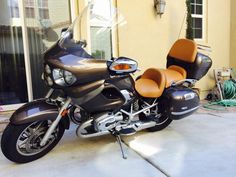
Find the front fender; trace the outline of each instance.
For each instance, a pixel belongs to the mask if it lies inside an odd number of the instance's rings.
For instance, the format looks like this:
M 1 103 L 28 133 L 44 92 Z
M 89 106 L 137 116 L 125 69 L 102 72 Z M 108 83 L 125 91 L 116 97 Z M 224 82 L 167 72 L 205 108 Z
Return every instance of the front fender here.
M 40 99 L 42 100 L 37 100 L 27 103 L 18 109 L 14 112 L 10 119 L 10 123 L 17 125 L 29 123 L 37 121 L 48 120 L 55 120 L 59 112 L 59 110 L 58 106 L 52 103 L 47 102 L 47 100 L 45 99 Z M 69 129 L 70 123 L 69 117 L 67 116 L 63 117 L 62 117 L 61 121 L 65 129 Z

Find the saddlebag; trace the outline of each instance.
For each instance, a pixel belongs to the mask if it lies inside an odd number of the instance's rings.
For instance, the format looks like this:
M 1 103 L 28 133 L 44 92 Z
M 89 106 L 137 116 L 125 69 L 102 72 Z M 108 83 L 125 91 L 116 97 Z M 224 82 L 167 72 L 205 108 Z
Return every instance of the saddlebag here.
M 163 94 L 158 105 L 159 111 L 159 112 L 164 114 L 168 116 L 170 119 L 174 120 L 178 120 L 183 118 L 186 117 L 191 114 L 199 108 L 199 101 L 200 103 L 199 95 L 194 91 L 192 89 L 180 86 L 174 86 L 166 89 Z

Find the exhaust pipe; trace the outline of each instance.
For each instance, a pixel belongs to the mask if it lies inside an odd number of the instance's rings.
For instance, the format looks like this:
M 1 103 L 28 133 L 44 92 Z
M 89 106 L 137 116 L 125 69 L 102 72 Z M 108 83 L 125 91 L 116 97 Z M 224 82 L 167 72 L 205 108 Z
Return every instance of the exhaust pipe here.
M 92 119 L 85 122 L 78 127 L 76 131 L 77 136 L 83 138 L 88 138 L 100 136 L 109 134 L 110 132 L 109 130 L 105 131 L 97 132 L 88 132 L 86 129 L 90 128 L 93 129 L 93 123 L 92 125 L 93 120 Z M 114 128 L 118 132 L 122 130 L 129 129 L 133 129 L 135 132 L 140 131 L 145 129 L 150 128 L 156 125 L 156 122 L 152 121 L 148 122 L 137 121 L 128 125 L 120 125 Z

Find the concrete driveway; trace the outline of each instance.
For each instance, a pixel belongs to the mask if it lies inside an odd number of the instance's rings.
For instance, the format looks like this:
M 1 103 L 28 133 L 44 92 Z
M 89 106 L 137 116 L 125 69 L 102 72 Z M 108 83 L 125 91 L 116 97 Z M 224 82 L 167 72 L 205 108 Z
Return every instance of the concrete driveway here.
M 123 137 L 126 145 L 125 148 L 128 155 L 128 160 L 122 160 L 118 145 L 112 136 L 106 136 L 84 140 L 76 137 L 74 130 L 67 131 L 62 140 L 56 148 L 44 157 L 36 161 L 26 164 L 15 164 L 9 161 L 0 153 L 0 176 L 3 177 L 60 177 L 124 177 L 128 176 L 143 177 L 160 177 L 164 176 L 183 177 L 236 177 L 236 114 L 229 114 L 222 114 L 213 115 L 203 114 L 196 114 L 180 121 L 174 121 L 169 127 L 162 131 L 153 133 L 143 131 L 133 136 Z

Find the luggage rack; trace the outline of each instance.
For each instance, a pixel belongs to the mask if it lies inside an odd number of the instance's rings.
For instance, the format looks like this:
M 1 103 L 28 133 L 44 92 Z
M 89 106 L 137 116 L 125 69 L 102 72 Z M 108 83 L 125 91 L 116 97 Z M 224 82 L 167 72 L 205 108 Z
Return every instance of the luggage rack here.
M 204 45 L 200 44 L 197 44 L 197 49 L 203 51 L 211 53 L 212 51 L 211 47 L 209 46 Z

